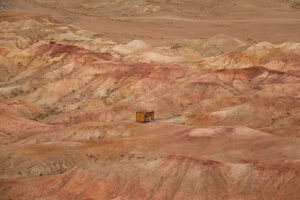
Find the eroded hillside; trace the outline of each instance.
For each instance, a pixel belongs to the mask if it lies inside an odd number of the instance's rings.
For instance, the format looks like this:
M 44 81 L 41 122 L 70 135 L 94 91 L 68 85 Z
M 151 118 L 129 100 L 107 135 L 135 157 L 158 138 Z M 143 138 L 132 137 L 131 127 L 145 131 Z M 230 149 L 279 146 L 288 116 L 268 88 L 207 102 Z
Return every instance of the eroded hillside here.
M 0 199 L 278 199 L 299 200 L 300 164 L 300 109 L 300 44 L 295 42 L 278 44 L 240 40 L 224 34 L 197 40 L 182 39 L 170 40 L 162 45 L 140 40 L 116 40 L 73 26 L 60 23 L 49 16 L 16 12 L 1 12 L 0 17 L 0 164 Z M 140 124 L 135 122 L 135 111 L 141 109 L 155 110 L 156 123 Z

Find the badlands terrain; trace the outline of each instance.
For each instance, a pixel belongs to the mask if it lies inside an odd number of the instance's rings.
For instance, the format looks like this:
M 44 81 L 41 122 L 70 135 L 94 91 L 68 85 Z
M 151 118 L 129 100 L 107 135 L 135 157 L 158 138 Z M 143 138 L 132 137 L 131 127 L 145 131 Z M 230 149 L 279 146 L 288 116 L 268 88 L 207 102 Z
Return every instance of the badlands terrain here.
M 220 0 L 207 1 L 201 0 L 117 0 L 65 0 L 1 0 L 0 8 L 0 200 L 148 200 L 220 200 L 300 200 L 300 2 L 296 0 L 234 0 L 230 1 Z M 156 121 L 145 124 L 135 122 L 135 112 L 142 109 L 154 110 Z

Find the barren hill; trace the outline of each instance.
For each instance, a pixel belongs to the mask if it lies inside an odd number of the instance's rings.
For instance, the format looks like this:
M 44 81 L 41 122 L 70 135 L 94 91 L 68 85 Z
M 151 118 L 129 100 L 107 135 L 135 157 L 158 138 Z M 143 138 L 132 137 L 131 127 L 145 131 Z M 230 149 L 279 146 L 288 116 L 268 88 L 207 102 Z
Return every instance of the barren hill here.
M 3 9 L 21 9 L 0 12 L 0 199 L 150 199 L 250 199 L 281 199 L 298 200 L 300 196 L 300 109 L 300 47 L 297 27 L 288 33 L 280 29 L 281 26 L 291 27 L 298 23 L 297 19 L 298 13 L 294 2 L 270 1 L 192 1 L 172 1 L 45 1 L 41 0 L 21 1 L 1 1 Z M 208 28 L 215 22 L 212 18 L 227 23 L 236 17 L 240 27 L 246 26 L 243 21 L 246 15 L 251 23 L 267 10 L 272 21 L 280 12 L 283 19 L 275 26 L 279 36 L 269 37 L 261 32 L 257 40 L 268 38 L 278 44 L 236 38 L 233 31 L 231 35 L 211 33 L 226 33 L 226 29 L 218 27 L 203 38 L 189 34 L 187 30 L 169 35 L 171 31 L 184 24 L 189 27 L 201 22 L 201 18 L 206 16 Z M 135 111 L 141 109 L 155 110 L 156 122 L 144 124 L 135 122 Z M 133 34 L 142 22 L 147 28 L 160 27 L 165 22 L 170 25 L 154 34 L 141 32 Z M 96 20 L 98 24 L 85 24 L 90 20 Z M 287 42 L 282 36 L 287 37 L 295 42 Z M 191 32 L 198 33 L 197 25 Z M 207 11 L 199 14 L 199 8 Z M 263 26 L 263 20 L 256 26 Z M 170 27 L 168 34 L 163 32 Z M 120 34 L 115 33 L 118 26 Z M 147 39 L 147 34 L 154 36 Z M 162 34 L 169 37 L 160 38 Z

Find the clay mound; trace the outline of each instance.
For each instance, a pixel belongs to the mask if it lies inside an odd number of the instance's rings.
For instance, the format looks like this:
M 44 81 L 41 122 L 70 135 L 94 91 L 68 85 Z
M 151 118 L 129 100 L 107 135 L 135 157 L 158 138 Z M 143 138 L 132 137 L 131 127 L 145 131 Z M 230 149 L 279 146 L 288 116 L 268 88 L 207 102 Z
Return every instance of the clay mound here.
M 240 52 L 232 52 L 222 55 L 214 57 L 202 59 L 201 68 L 218 68 L 216 69 L 225 68 L 232 68 L 236 69 L 249 67 L 255 65 L 262 65 L 267 68 L 270 69 L 287 72 L 290 71 L 298 71 L 298 67 L 300 62 L 299 57 L 299 43 L 284 43 L 280 45 L 276 45 L 269 43 L 263 42 L 265 43 L 259 43 L 249 47 L 247 50 Z
M 116 61 L 110 55 L 94 52 L 74 46 L 54 43 L 37 46 L 26 53 L 26 59 L 30 61 L 30 70 L 24 68 L 13 80 L 18 81 L 4 84 L 0 90 L 3 97 L 18 97 L 40 106 L 47 105 L 47 109 L 52 111 L 45 115 L 47 123 L 74 123 L 90 121 L 99 121 L 134 120 L 134 112 L 142 107 L 157 111 L 157 118 L 179 123 L 187 123 L 207 125 L 211 124 L 218 125 L 246 125 L 254 128 L 261 127 L 265 130 L 269 126 L 284 120 L 289 115 L 293 115 L 297 100 L 289 97 L 297 95 L 299 83 L 299 76 L 291 72 L 286 73 L 259 66 L 239 69 L 225 69 L 208 72 L 190 70 L 179 66 L 158 64 L 128 63 L 121 61 Z M 4 50 L 3 56 L 8 58 L 5 65 L 13 61 Z M 285 127 L 295 129 L 293 123 L 286 123 Z M 275 103 L 271 103 L 277 98 L 282 98 Z M 57 106 L 49 106 L 56 102 Z
M 32 131 L 41 130 L 48 127 L 46 126 L 48 125 L 40 123 L 36 121 L 31 120 L 26 117 L 28 117 L 27 113 L 23 113 L 29 110 L 27 110 L 27 109 L 15 107 L 11 105 L 4 104 L 0 102 L 0 106 L 1 114 L 0 113 L 1 121 L 0 126 L 2 135 L 6 140 L 10 137 L 16 137 L 12 135 L 15 134 L 22 132 L 28 132 Z
M 192 123 L 200 122 L 198 123 L 203 123 L 206 121 L 217 124 L 228 125 L 227 122 L 236 122 L 239 124 L 247 124 L 247 126 L 254 127 L 273 123 L 278 120 L 282 120 L 290 115 L 289 108 L 289 100 L 286 99 L 273 103 L 274 98 L 283 97 L 288 93 L 282 94 L 283 90 L 287 90 L 290 95 L 297 95 L 299 77 L 296 75 L 292 75 L 259 67 L 252 67 L 239 70 L 221 70 L 206 74 L 199 78 L 198 81 L 192 84 L 197 84 L 198 90 L 200 95 L 201 91 L 205 91 L 205 96 L 201 95 L 199 97 L 205 99 L 202 103 L 202 105 L 197 107 L 204 111 L 212 112 L 210 113 L 212 114 L 199 116 L 199 118 Z M 221 93 L 225 94 L 224 87 L 229 85 L 239 91 L 254 91 L 258 90 L 256 98 L 246 100 L 233 98 L 236 93 L 232 90 L 227 90 L 228 99 L 218 99 L 216 96 Z M 213 83 L 218 83 L 218 85 L 213 88 L 223 88 L 219 92 L 214 94 L 215 96 L 213 99 L 207 97 L 208 94 L 207 87 L 204 83 Z M 281 90 L 282 92 L 271 93 L 270 90 Z M 217 108 L 219 106 L 224 109 L 213 110 L 213 107 Z M 222 84 L 218 81 L 222 80 Z M 255 115 L 255 119 L 251 117 Z M 272 113 L 270 115 L 265 113 Z
M 42 182 L 42 186 L 38 186 L 42 190 L 39 194 L 36 189 L 33 193 L 23 193 L 23 190 L 14 184 L 13 191 L 15 192 L 19 189 L 18 193 L 22 196 L 21 199 L 32 198 L 55 199 L 128 199 L 149 199 L 196 199 L 203 198 L 207 199 L 226 198 L 234 199 L 243 197 L 243 199 L 264 198 L 279 198 L 286 197 L 289 199 L 295 199 L 299 198 L 297 183 L 299 180 L 299 164 L 284 164 L 280 165 L 265 163 L 255 165 L 247 164 L 226 164 L 214 161 L 203 159 L 196 159 L 185 156 L 178 155 L 174 155 L 165 158 L 153 161 L 129 163 L 113 163 L 109 162 L 99 163 L 93 163 L 69 170 L 63 174 L 52 178 L 48 177 L 47 180 Z M 37 187 L 37 185 L 30 183 L 32 179 L 19 180 L 18 184 L 25 183 L 29 183 L 32 188 Z M 41 182 L 41 180 L 36 180 L 36 182 Z
M 271 69 L 283 71 L 296 71 L 299 64 L 298 56 L 299 52 L 299 43 L 287 42 L 279 45 L 263 42 L 253 45 L 253 42 L 240 40 L 226 35 L 219 35 L 197 40 L 170 40 L 170 42 L 155 45 L 151 45 L 141 40 L 134 40 L 125 44 L 119 44 L 113 40 L 100 38 L 98 34 L 88 31 L 83 31 L 77 28 L 60 24 L 51 19 L 46 16 L 40 15 L 35 15 L 36 17 L 14 21 L 2 21 L 0 31 L 1 38 L 0 45 L 6 47 L 24 50 L 38 45 L 43 41 L 48 42 L 55 41 L 62 44 L 72 45 L 99 52 L 106 53 L 119 57 L 129 61 L 140 62 L 158 62 L 176 64 L 180 64 L 188 67 L 202 69 L 240 68 L 247 67 L 254 65 L 263 65 Z M 27 16 L 24 14 L 11 12 L 3 15 L 11 17 L 16 16 Z M 208 58 L 206 56 L 213 56 Z
M 217 35 L 212 37 L 208 39 L 204 42 L 202 43 L 200 48 L 198 47 L 203 55 L 207 57 L 208 56 L 214 56 L 230 52 L 236 51 L 238 52 L 246 49 L 250 44 L 246 42 L 229 36 L 224 35 L 220 34 L 222 35 Z
M 47 123 L 75 123 L 89 121 L 99 121 L 134 120 L 134 112 L 142 107 L 157 111 L 157 118 L 179 123 L 187 123 L 207 125 L 246 125 L 254 128 L 261 127 L 265 130 L 270 126 L 297 112 L 292 111 L 297 104 L 297 99 L 289 98 L 298 94 L 299 76 L 291 71 L 287 73 L 258 66 L 239 69 L 225 69 L 208 72 L 191 70 L 175 65 L 150 64 L 138 63 L 134 64 L 116 60 L 107 54 L 97 53 L 75 46 L 52 43 L 38 46 L 34 49 L 27 52 L 26 57 L 30 62 L 30 69 L 22 68 L 22 72 L 13 78 L 11 83 L 3 84 L 0 90 L 3 97 L 18 97 L 39 106 L 44 105 L 49 110 L 54 110 L 45 115 Z M 2 53 L 7 59 L 7 63 L 12 62 L 7 53 Z M 295 129 L 294 124 L 286 124 L 286 128 Z M 276 103 L 271 103 L 276 99 Z
M 32 136 L 25 139 L 21 142 L 28 144 L 45 143 L 55 143 L 58 141 L 86 141 L 97 140 L 105 138 L 112 138 L 127 137 L 139 134 L 135 131 L 136 127 L 131 124 L 124 122 L 117 123 L 109 122 L 86 122 L 84 123 L 74 124 L 70 125 L 52 126 L 52 128 L 42 134 Z
M 150 48 L 150 46 L 143 41 L 139 40 L 134 40 L 124 45 L 119 45 L 115 46 L 112 50 L 124 56 L 124 55 L 128 55 L 137 51 L 146 50 Z
M 97 37 L 95 33 L 78 29 L 73 27 L 60 24 L 56 21 L 46 16 L 37 14 L 26 18 L 27 15 L 22 13 L 16 12 L 1 12 L 0 15 L 8 16 L 8 19 L 15 18 L 19 20 L 5 20 L 1 21 L 0 32 L 0 42 L 1 46 L 16 50 L 19 49 L 23 50 L 35 47 L 36 45 L 40 45 L 40 42 L 43 41 L 46 43 L 51 42 L 63 43 L 71 45 L 75 44 L 79 47 L 105 53 L 109 53 L 112 46 L 117 44 L 113 41 L 108 39 L 104 39 Z
M 196 137 L 202 138 L 206 138 L 204 137 L 219 139 L 225 138 L 229 139 L 228 138 L 232 139 L 237 138 L 240 140 L 245 140 L 250 139 L 271 136 L 268 134 L 263 132 L 255 131 L 251 129 L 244 127 L 218 127 L 210 128 L 212 127 L 208 128 L 199 128 L 191 130 L 190 133 L 186 136 L 198 138 Z
M 71 61 L 80 63 L 81 64 L 87 64 L 86 61 L 88 60 L 93 62 L 100 61 L 106 61 L 114 59 L 111 55 L 107 54 L 99 53 L 95 53 L 82 48 L 79 48 L 75 46 L 58 44 L 56 43 L 49 43 L 51 44 L 47 44 L 39 46 L 36 53 L 36 56 L 47 55 L 48 55 L 53 58 L 62 56 L 66 54 L 68 59 Z

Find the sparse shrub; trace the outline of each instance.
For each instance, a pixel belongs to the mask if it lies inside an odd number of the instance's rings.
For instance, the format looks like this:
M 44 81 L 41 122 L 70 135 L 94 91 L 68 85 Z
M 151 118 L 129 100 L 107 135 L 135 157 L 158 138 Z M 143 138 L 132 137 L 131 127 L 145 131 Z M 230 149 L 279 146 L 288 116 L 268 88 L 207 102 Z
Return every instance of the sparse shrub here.
M 14 97 L 18 95 L 18 91 L 16 90 L 12 90 L 11 93 L 11 97 Z
M 293 2 L 291 5 L 291 7 L 296 9 L 300 9 L 300 2 Z
M 48 117 L 50 115 L 47 113 L 42 113 L 37 116 L 39 119 L 44 119 Z
M 59 109 L 57 108 L 51 108 L 50 111 L 50 113 L 57 115 L 63 112 Z

